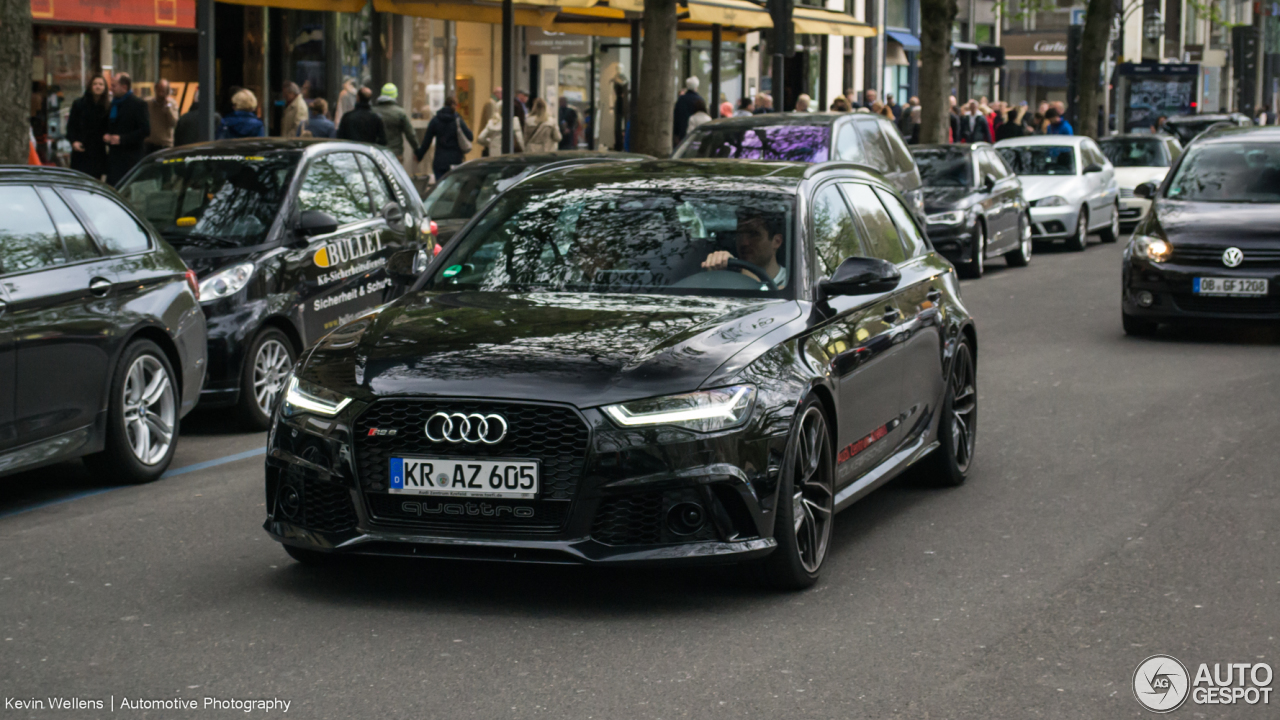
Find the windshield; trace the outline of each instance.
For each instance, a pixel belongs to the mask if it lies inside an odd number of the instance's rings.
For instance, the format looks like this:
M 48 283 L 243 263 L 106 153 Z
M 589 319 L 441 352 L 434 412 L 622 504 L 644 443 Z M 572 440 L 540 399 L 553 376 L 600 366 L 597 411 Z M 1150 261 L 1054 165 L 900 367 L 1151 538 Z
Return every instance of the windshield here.
M 675 157 L 682 158 L 729 158 L 805 162 L 810 163 L 824 162 L 829 159 L 831 127 L 823 125 L 774 125 L 748 128 L 736 127 L 718 127 L 698 128 Z
M 1165 127 L 1174 133 L 1184 145 L 1214 125 L 1225 122 L 1222 117 L 1212 119 L 1172 121 L 1167 122 Z
M 1216 142 L 1211 144 L 1194 145 L 1187 150 L 1167 191 L 1167 197 L 1180 200 L 1207 202 L 1223 202 L 1280 203 L 1280 143 L 1238 143 Z
M 1005 162 L 1015 174 L 1048 176 L 1076 174 L 1074 148 L 1070 146 L 1017 146 L 996 148 Z
M 671 294 L 746 297 L 789 297 L 785 291 L 771 292 L 761 279 L 736 267 L 706 271 L 702 266 L 713 252 L 722 251 L 762 268 L 781 289 L 788 286 L 793 204 L 790 195 L 738 192 L 687 192 L 676 190 L 601 189 L 597 187 L 539 192 L 515 190 L 499 198 L 429 281 L 428 287 L 441 290 L 528 291 Z
M 142 165 L 120 192 L 131 205 L 154 225 L 167 240 L 176 245 L 192 244 L 210 248 L 254 246 L 263 242 L 279 210 L 300 155 L 291 151 L 263 156 L 209 155 L 165 158 Z
M 921 175 L 923 185 L 927 187 L 933 186 L 950 187 L 965 187 L 970 185 L 972 180 L 972 172 L 969 154 L 961 149 L 942 148 L 938 149 L 917 149 L 912 151 Z
M 499 191 L 498 184 L 500 180 L 513 177 L 525 171 L 529 166 L 516 164 L 489 164 L 471 169 L 457 169 L 448 173 L 426 198 L 425 203 L 427 215 L 433 220 L 469 219 Z
M 1170 162 L 1164 141 L 1155 138 L 1147 139 L 1124 138 L 1126 139 L 1105 139 L 1098 142 L 1106 158 L 1116 167 L 1168 167 Z

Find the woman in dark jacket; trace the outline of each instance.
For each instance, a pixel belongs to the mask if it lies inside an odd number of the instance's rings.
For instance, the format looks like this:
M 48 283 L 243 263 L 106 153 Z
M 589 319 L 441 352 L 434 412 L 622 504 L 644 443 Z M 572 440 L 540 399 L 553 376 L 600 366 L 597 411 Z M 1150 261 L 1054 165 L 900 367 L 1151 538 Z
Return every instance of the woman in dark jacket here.
M 228 139 L 252 137 L 265 137 L 265 126 L 255 113 L 257 108 L 257 98 L 249 89 L 241 89 L 232 96 L 233 112 L 223 120 L 217 134 L 217 139 Z
M 1023 107 L 1019 107 L 1011 115 L 1007 111 L 1002 114 L 1004 121 L 997 127 L 995 135 L 995 141 L 999 141 L 1023 136 L 1027 134 L 1023 124 L 1027 108 Z
M 66 136 L 72 145 L 70 167 L 100 180 L 107 173 L 107 152 L 104 137 L 107 133 L 110 100 L 105 79 L 99 75 L 91 80 L 89 92 L 73 102 L 69 115 Z
M 437 143 L 432 165 L 432 170 L 437 184 L 452 167 L 465 161 L 465 154 L 458 144 L 458 135 L 459 129 L 468 140 L 474 140 L 474 135 L 456 111 L 457 98 L 450 96 L 446 98 L 444 106 L 429 123 L 421 145 L 414 152 L 419 162 L 430 148 L 433 140 Z

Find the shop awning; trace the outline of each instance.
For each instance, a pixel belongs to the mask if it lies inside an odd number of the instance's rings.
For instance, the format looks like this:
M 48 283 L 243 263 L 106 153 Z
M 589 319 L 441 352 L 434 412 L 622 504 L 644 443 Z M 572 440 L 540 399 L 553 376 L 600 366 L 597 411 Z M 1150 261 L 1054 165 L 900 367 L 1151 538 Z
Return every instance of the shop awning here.
M 918 38 L 908 32 L 886 30 L 885 35 L 890 39 L 902 45 L 903 49 L 907 51 L 919 51 L 921 48 L 921 44 Z
M 500 25 L 502 21 L 502 6 L 498 3 L 462 2 L 425 2 L 414 0 L 374 0 L 374 8 L 379 12 L 388 12 L 406 16 L 445 20 L 482 23 Z M 514 21 L 515 25 L 542 27 L 554 20 L 556 7 L 537 8 L 522 3 L 514 9 Z
M 878 34 L 876 28 L 858 20 L 847 14 L 825 9 L 795 5 L 793 12 L 793 23 L 795 32 L 804 34 L 835 35 L 857 37 L 874 37 Z
M 962 42 L 952 42 L 951 51 L 953 54 L 957 51 L 963 50 L 964 51 L 978 51 L 978 45 L 972 43 Z
M 218 2 L 247 6 L 280 8 L 285 9 L 328 12 L 335 12 L 358 13 L 366 6 L 366 0 L 218 0 Z

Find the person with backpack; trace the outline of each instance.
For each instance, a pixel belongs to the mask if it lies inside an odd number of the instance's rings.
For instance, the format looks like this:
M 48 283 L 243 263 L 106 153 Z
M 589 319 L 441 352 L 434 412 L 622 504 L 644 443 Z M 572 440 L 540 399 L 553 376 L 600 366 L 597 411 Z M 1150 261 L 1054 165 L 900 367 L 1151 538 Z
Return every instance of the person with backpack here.
M 431 167 L 437 183 L 455 166 L 465 161 L 465 154 L 471 149 L 474 135 L 457 112 L 457 101 L 455 95 L 446 97 L 444 105 L 429 123 L 421 144 L 415 151 L 415 157 L 420 162 L 435 141 L 435 151 Z

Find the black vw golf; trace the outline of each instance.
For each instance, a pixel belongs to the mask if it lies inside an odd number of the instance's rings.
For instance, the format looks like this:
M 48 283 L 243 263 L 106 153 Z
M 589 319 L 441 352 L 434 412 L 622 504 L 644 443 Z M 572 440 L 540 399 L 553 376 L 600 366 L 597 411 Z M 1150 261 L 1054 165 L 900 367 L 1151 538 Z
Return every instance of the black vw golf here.
M 209 367 L 201 407 L 236 405 L 248 427 L 265 429 L 296 355 L 335 327 L 402 292 L 387 277 L 383 266 L 395 250 L 430 245 L 429 225 L 412 182 L 397 160 L 384 150 L 367 144 L 314 140 L 249 139 L 186 146 L 150 156 L 125 178 L 119 192 L 153 225 L 199 275 L 201 303 L 208 321 Z
M 601 164 L 536 175 L 504 192 L 457 235 L 405 296 L 327 335 L 299 364 L 275 418 L 266 467 L 267 531 L 299 561 L 323 561 L 344 553 L 548 562 L 759 561 L 776 585 L 801 588 L 817 580 L 830 543 L 833 514 L 918 461 L 927 460 L 942 484 L 963 483 L 975 448 L 977 339 L 951 264 L 934 252 L 898 191 L 857 165 L 692 160 Z M 412 266 L 405 253 L 394 256 L 388 269 L 398 273 Z

